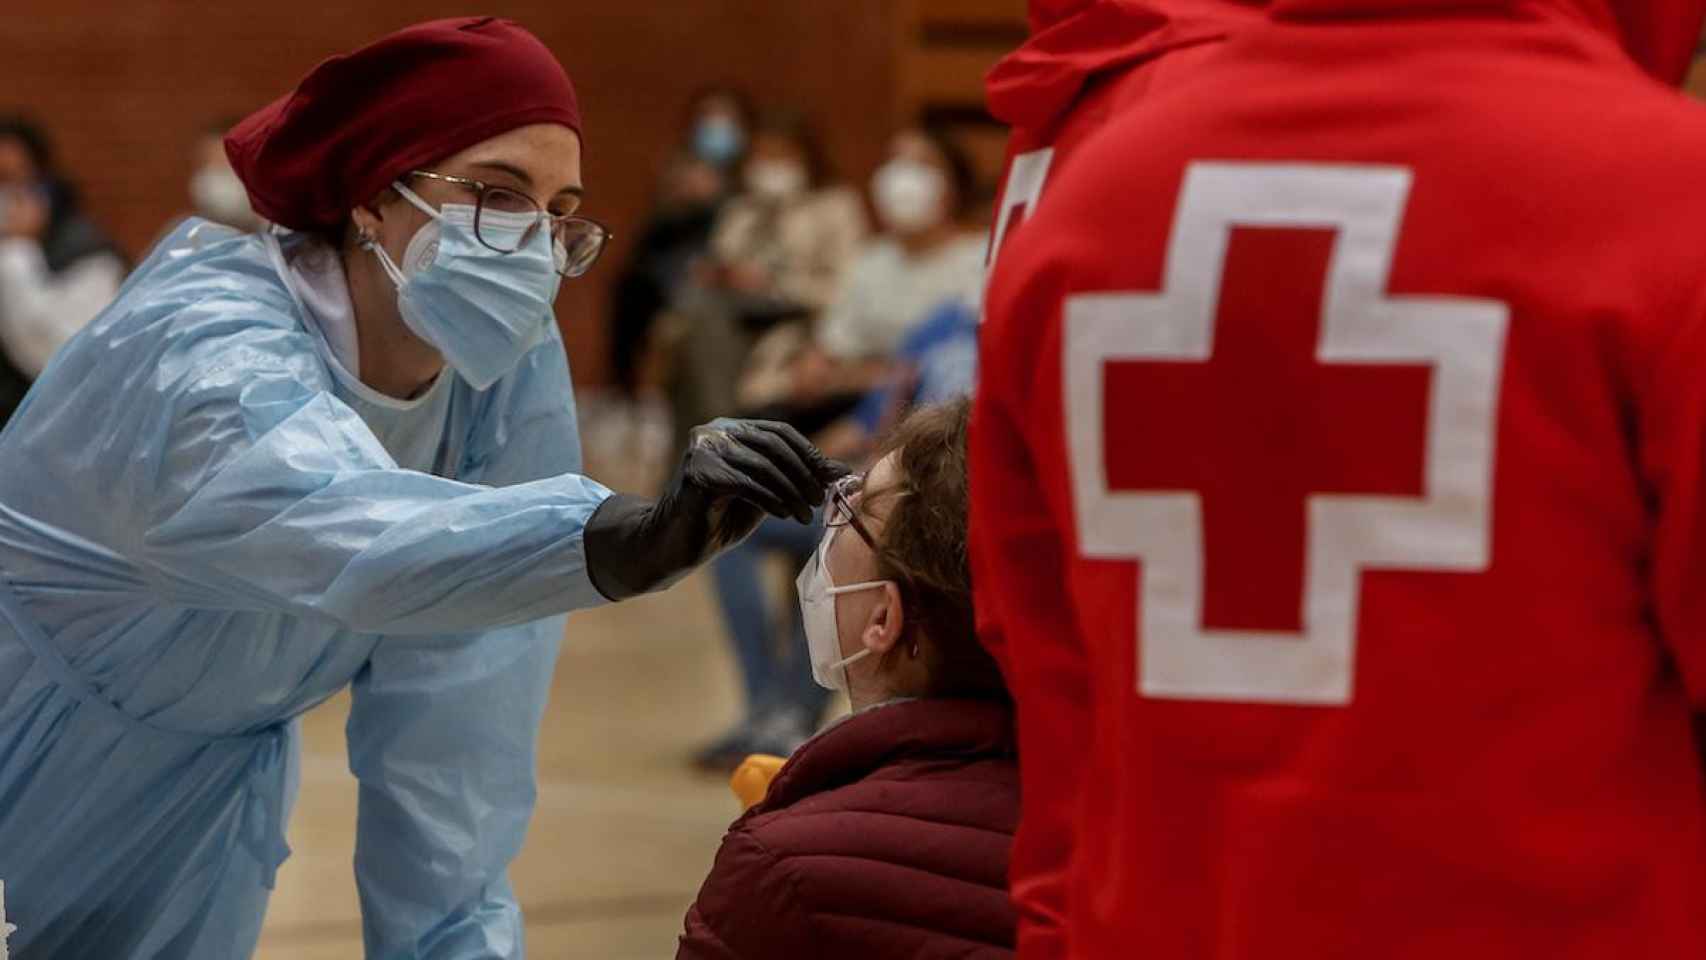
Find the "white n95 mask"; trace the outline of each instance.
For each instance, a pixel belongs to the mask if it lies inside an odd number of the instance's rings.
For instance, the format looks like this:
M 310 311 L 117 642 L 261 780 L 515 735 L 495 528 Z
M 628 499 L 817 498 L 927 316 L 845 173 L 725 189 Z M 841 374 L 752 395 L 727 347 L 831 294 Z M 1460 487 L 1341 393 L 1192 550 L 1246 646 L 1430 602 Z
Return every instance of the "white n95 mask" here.
M 397 287 L 400 316 L 413 333 L 440 351 L 448 364 L 478 390 L 486 390 L 518 365 L 523 356 L 546 337 L 560 283 L 551 230 L 536 215 L 484 210 L 479 227 L 490 237 L 496 232 L 519 237 L 531 228 L 534 234 L 516 251 L 504 254 L 481 243 L 475 232 L 475 206 L 447 203 L 437 211 L 401 183 L 392 184 L 402 196 L 433 219 L 418 230 L 406 248 L 400 269 L 378 243 L 366 242 Z
M 813 557 L 807 562 L 796 582 L 814 678 L 819 685 L 829 690 L 846 692 L 848 688 L 846 667 L 868 656 L 872 651 L 867 647 L 848 657 L 841 657 L 835 597 L 842 594 L 882 588 L 891 581 L 877 581 L 841 586 L 834 586 L 827 568 L 827 552 L 842 527 L 831 527 Z
M 945 203 L 949 188 L 947 177 L 935 167 L 912 160 L 892 160 L 874 174 L 871 187 L 873 203 L 885 227 L 893 232 L 901 234 L 916 234 L 936 227 L 947 218 Z

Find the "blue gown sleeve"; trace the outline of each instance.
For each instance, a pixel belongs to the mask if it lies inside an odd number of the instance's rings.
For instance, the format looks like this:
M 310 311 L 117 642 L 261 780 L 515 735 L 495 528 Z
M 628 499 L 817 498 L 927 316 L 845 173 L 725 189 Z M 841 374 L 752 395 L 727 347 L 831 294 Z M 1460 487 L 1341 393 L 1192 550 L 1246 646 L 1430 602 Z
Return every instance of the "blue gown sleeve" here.
M 537 739 L 565 623 L 554 617 L 534 623 L 487 632 L 435 638 L 431 644 L 382 642 L 354 685 L 348 736 L 351 766 L 360 783 L 356 870 L 368 957 L 420 960 L 511 960 L 523 956 L 523 922 L 506 870 L 520 849 L 534 808 Z M 554 338 L 525 357 L 522 368 L 482 395 L 468 474 L 486 485 L 510 486 L 581 469 L 568 365 L 560 342 Z
M 357 415 L 276 353 L 239 343 L 222 349 L 219 363 L 200 366 L 159 387 L 166 412 L 134 473 L 143 522 L 129 551 L 164 600 L 205 608 L 271 611 L 329 620 L 351 631 L 389 635 L 433 635 L 519 624 L 604 602 L 587 574 L 582 535 L 586 521 L 611 492 L 572 472 L 499 488 L 399 469 Z

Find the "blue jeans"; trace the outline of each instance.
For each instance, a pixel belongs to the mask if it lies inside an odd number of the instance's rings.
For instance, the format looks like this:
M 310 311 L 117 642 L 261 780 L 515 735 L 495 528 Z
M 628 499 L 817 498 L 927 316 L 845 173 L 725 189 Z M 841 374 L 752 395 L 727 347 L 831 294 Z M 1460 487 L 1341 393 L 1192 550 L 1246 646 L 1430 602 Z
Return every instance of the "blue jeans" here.
M 821 511 L 810 526 L 767 517 L 745 542 L 719 556 L 711 566 L 718 601 L 731 634 L 746 701 L 746 724 L 752 724 L 773 711 L 788 710 L 804 717 L 806 723 L 816 725 L 830 694 L 813 680 L 798 599 L 790 585 L 786 636 L 779 637 L 763 581 L 765 557 L 773 553 L 783 553 L 792 569 L 801 569 L 814 553 L 823 533 Z

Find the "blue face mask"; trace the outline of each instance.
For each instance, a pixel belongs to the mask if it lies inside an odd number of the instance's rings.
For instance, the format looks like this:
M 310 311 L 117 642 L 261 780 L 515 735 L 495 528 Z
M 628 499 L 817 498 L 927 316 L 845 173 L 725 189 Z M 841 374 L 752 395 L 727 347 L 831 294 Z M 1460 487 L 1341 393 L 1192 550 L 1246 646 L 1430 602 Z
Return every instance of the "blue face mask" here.
M 482 244 L 474 232 L 475 206 L 449 203 L 437 211 L 401 183 L 393 185 L 403 197 L 433 218 L 411 238 L 400 269 L 378 243 L 367 243 L 397 287 L 400 315 L 412 332 L 438 350 L 448 364 L 477 390 L 487 389 L 516 367 L 529 350 L 543 341 L 554 316 L 552 307 L 561 283 L 550 229 L 540 223 L 526 243 L 511 253 L 501 253 Z M 500 232 L 518 238 L 537 223 L 537 216 L 487 210 L 482 214 L 481 228 L 489 239 Z
M 721 168 L 728 166 L 740 156 L 745 146 L 745 136 L 740 126 L 733 121 L 723 117 L 712 117 L 699 122 L 694 132 L 693 151 L 701 160 Z

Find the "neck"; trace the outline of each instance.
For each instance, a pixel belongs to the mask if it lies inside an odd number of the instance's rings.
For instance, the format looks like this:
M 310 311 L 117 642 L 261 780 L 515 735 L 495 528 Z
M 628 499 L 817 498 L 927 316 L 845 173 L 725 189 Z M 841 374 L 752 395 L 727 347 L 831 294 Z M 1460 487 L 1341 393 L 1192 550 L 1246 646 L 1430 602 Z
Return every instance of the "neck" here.
M 355 316 L 360 366 L 358 375 L 364 384 L 385 395 L 408 400 L 423 392 L 443 370 L 444 362 L 441 355 L 409 330 L 398 312 L 396 287 L 380 266 L 374 253 L 348 242 L 341 253 Z
M 849 675 L 848 694 L 851 710 L 856 711 L 897 699 L 923 696 L 928 689 L 922 666 L 915 661 L 909 660 L 890 669 L 881 668 L 881 657 L 873 656 L 866 661 L 874 661 L 868 671 Z
M 872 706 L 894 699 L 894 694 L 881 687 L 872 687 L 868 692 L 855 684 L 850 684 L 848 695 L 851 712 L 857 712 Z

